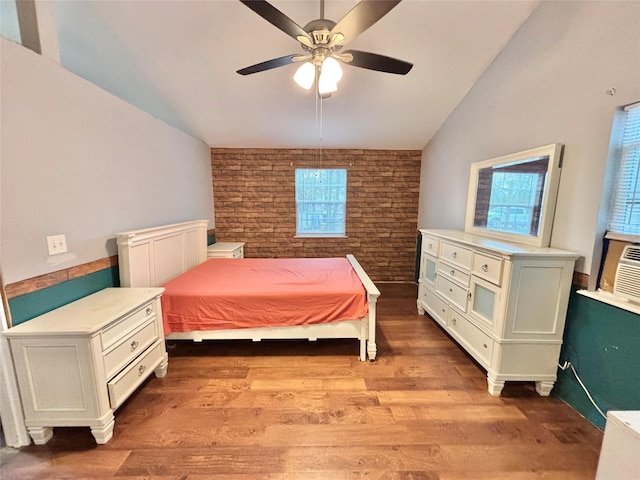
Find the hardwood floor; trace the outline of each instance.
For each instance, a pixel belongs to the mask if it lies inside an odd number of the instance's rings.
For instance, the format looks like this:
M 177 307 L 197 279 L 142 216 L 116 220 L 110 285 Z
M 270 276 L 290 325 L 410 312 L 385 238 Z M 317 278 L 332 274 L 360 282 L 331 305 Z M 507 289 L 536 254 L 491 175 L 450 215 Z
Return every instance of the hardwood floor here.
M 416 314 L 416 285 L 407 284 L 379 284 L 382 294 L 378 304 L 378 359 L 374 362 L 359 362 L 357 341 L 326 340 L 313 343 L 292 341 L 179 343 L 170 348 L 169 370 L 165 379 L 150 378 L 116 413 L 114 437 L 105 445 L 96 445 L 88 428 L 54 428 L 54 437 L 47 445 L 2 450 L 1 479 L 113 478 L 133 480 L 153 479 L 306 480 L 419 480 L 519 480 L 542 479 L 583 480 L 594 478 L 603 433 L 558 399 L 538 397 L 532 383 L 508 383 L 499 399 L 488 395 L 484 370 L 472 361 L 430 318 Z

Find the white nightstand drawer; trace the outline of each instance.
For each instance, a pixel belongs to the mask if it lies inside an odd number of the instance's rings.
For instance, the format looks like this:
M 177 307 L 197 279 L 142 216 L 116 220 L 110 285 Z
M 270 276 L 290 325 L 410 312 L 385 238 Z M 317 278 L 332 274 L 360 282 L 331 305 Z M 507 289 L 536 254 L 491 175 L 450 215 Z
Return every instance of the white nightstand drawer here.
M 448 262 L 461 267 L 467 270 L 471 270 L 473 251 L 455 244 L 450 243 L 443 241 L 441 245 L 441 249 L 440 258 Z
M 478 252 L 475 252 L 473 260 L 473 266 L 472 270 L 474 274 L 491 282 L 497 285 L 501 285 L 501 281 L 503 266 L 503 259 Z
M 127 398 L 153 371 L 160 362 L 165 354 L 164 345 L 164 341 L 158 341 L 155 345 L 151 347 L 139 358 L 107 384 L 108 388 L 111 408 L 116 409 Z
M 107 379 L 111 378 L 148 347 L 158 338 L 157 323 L 153 317 L 121 342 L 105 353 L 104 359 L 105 369 Z
M 102 349 L 106 350 L 130 331 L 134 330 L 141 325 L 155 314 L 155 306 L 154 302 L 149 302 L 131 314 L 122 318 L 113 324 L 107 327 L 100 333 L 102 345 Z

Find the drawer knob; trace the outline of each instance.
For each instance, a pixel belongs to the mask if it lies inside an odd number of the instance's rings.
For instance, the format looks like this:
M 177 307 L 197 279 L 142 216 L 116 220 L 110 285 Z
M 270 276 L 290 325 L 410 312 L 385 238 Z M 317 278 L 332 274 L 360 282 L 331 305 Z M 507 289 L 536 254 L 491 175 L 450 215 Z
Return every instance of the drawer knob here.
M 452 252 L 452 257 L 455 258 L 457 257 L 457 252 Z
M 151 307 L 147 307 L 146 312 L 147 317 L 149 315 L 151 315 L 152 311 L 153 311 Z
M 432 244 L 430 244 L 432 243 L 428 244 L 428 247 L 431 251 L 432 247 Z
M 452 323 L 455 327 L 456 325 L 456 320 L 454 317 L 452 320 Z
M 488 270 L 488 264 L 483 264 L 482 267 L 481 267 L 484 272 L 487 272 Z
M 472 296 L 472 294 L 470 291 L 467 295 L 467 299 L 470 300 L 471 300 Z
M 131 351 L 133 351 L 137 348 L 139 344 L 138 342 L 134 340 L 134 341 L 131 342 L 130 347 Z
M 455 274 L 455 270 L 451 270 L 450 274 L 452 275 L 450 276 L 454 276 Z
M 141 376 L 144 372 L 146 370 L 146 366 L 144 365 L 140 365 L 139 369 L 138 370 L 138 375 Z
M 485 349 L 488 348 L 487 344 L 485 343 L 483 343 L 483 346 Z

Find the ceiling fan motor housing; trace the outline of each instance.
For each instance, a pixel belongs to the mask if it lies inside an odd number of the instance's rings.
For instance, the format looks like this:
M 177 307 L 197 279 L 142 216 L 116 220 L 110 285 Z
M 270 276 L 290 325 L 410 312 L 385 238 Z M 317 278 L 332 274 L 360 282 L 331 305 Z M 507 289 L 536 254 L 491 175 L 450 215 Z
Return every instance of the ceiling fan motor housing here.
M 315 45 L 327 45 L 331 38 L 331 32 L 332 28 L 336 25 L 333 21 L 325 19 L 318 19 L 310 22 L 305 25 L 304 30 L 309 33 L 312 37 Z

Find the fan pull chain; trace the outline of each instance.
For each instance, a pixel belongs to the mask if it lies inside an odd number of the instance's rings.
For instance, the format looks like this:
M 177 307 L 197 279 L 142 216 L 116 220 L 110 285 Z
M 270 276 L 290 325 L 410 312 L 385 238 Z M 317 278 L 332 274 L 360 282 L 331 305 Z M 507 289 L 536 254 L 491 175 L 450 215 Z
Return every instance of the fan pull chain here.
M 316 81 L 315 107 L 316 131 L 318 135 L 318 151 L 316 156 L 316 160 L 317 168 L 322 168 L 323 130 L 323 99 L 317 90 L 318 81 Z

